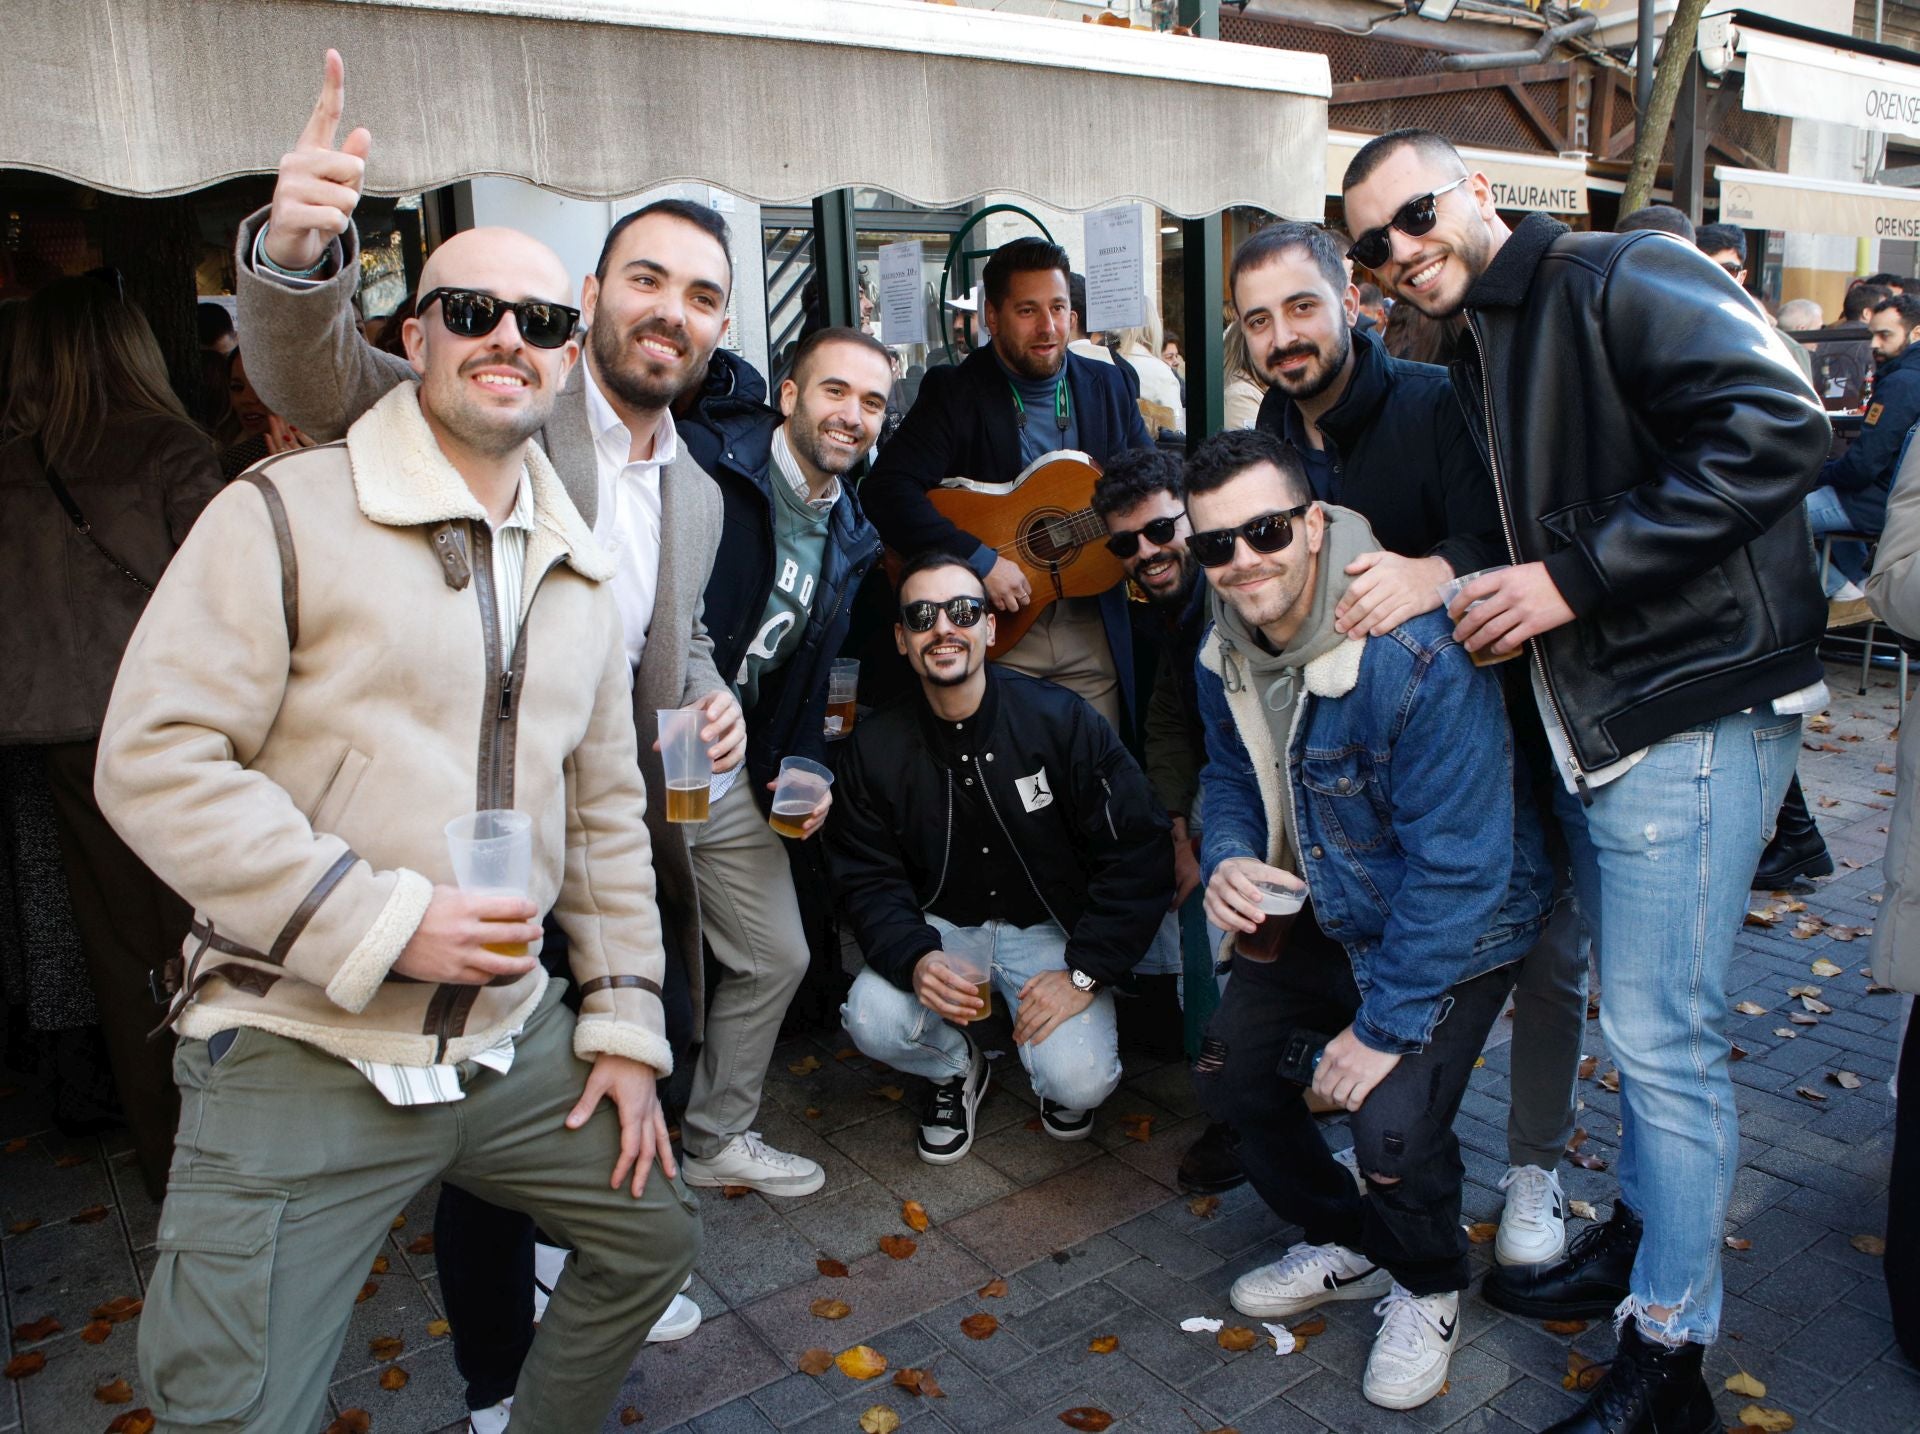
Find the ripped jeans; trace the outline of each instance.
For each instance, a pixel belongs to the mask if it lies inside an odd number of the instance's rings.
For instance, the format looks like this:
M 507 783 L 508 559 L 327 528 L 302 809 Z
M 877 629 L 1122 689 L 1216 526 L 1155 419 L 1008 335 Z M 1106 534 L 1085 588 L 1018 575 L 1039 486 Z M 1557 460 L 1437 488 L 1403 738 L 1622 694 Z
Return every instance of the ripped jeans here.
M 1349 1025 L 1361 1002 L 1346 951 L 1320 931 L 1306 906 L 1277 961 L 1263 964 L 1235 956 L 1229 981 L 1194 1069 L 1197 1092 L 1211 1117 L 1237 1130 L 1239 1157 L 1257 1193 L 1284 1220 L 1300 1225 L 1311 1244 L 1337 1243 L 1357 1250 L 1417 1296 L 1463 1290 L 1469 1282 L 1468 1244 L 1460 1222 L 1464 1168 L 1452 1126 L 1476 1060 L 1513 984 L 1518 967 L 1509 963 L 1451 989 L 1452 1005 L 1422 1052 L 1403 1057 L 1349 1121 L 1362 1172 L 1398 1178 L 1389 1185 L 1370 1181 L 1368 1197 L 1359 1196 L 1348 1170 L 1334 1160 L 1300 1089 L 1275 1070 L 1290 1031 L 1301 1029 L 1331 1038 Z M 1512 951 L 1516 963 L 1529 943 L 1522 941 Z
M 1597 913 L 1601 1027 L 1621 1080 L 1621 1146 L 1617 1170 L 1623 1200 L 1645 1223 L 1622 1317 L 1656 1306 L 1676 1311 L 1665 1323 L 1642 1317 L 1642 1332 L 1665 1343 L 1715 1341 L 1722 1305 L 1721 1255 L 1726 1211 L 1740 1158 L 1734 1089 L 1729 1070 L 1727 974 L 1754 873 L 1796 766 L 1801 720 L 1763 707 L 1685 730 L 1652 745 L 1633 769 L 1594 791 L 1590 808 L 1561 788 L 1554 801 L 1571 853 L 1576 895 L 1582 910 Z

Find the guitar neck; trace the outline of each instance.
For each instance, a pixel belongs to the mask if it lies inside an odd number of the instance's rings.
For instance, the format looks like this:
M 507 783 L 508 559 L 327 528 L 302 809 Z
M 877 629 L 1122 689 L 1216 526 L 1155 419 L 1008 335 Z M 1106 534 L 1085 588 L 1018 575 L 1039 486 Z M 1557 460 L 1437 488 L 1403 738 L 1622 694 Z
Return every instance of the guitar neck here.
M 1089 507 L 1046 520 L 1041 528 L 1054 551 L 1067 550 L 1105 539 L 1107 532 L 1104 520 Z

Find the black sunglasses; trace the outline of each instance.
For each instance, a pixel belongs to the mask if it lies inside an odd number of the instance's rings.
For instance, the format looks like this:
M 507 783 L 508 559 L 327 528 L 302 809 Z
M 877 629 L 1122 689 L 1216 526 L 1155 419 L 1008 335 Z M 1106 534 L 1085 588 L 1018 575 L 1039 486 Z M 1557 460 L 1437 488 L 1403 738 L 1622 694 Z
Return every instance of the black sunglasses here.
M 1105 545 L 1114 556 L 1123 560 L 1133 558 L 1140 550 L 1140 540 L 1143 535 L 1157 547 L 1169 547 L 1177 531 L 1179 517 L 1166 517 L 1162 516 L 1149 521 L 1137 530 L 1112 532 L 1105 540 Z
M 910 632 L 923 633 L 933 628 L 939 612 L 944 611 L 950 622 L 957 628 L 970 628 L 979 622 L 985 610 L 984 599 L 970 596 L 958 596 L 939 602 L 920 600 L 902 605 L 899 611 L 903 626 Z
M 1235 527 L 1193 532 L 1188 537 L 1188 550 L 1200 565 L 1210 568 L 1223 566 L 1233 561 L 1236 539 L 1243 538 L 1255 553 L 1270 554 L 1283 550 L 1291 543 L 1293 535 L 1293 519 L 1305 513 L 1310 505 L 1301 505 L 1284 511 L 1261 515 Z
M 1467 182 L 1469 176 L 1463 175 L 1445 186 L 1409 200 L 1396 211 L 1387 224 L 1366 231 L 1358 237 L 1348 251 L 1348 259 L 1371 270 L 1377 270 L 1391 255 L 1390 229 L 1396 229 L 1412 237 L 1420 237 L 1430 233 L 1437 223 L 1437 201 L 1439 197 Z
M 580 318 L 580 311 L 560 304 L 538 300 L 508 301 L 484 292 L 443 286 L 427 293 L 417 305 L 416 313 L 423 316 L 435 301 L 441 302 L 444 326 L 454 335 L 472 339 L 492 333 L 506 312 L 513 312 L 521 337 L 534 348 L 553 349 L 563 346 L 572 336 Z
M 1745 265 L 1734 261 L 1720 261 L 1720 267 L 1737 281 Z

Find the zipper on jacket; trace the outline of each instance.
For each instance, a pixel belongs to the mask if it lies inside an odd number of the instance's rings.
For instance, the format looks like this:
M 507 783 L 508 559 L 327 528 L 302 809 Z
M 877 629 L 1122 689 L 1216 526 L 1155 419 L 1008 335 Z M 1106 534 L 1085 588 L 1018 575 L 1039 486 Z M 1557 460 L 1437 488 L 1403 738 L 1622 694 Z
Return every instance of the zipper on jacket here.
M 946 822 L 946 834 L 939 880 L 934 891 L 922 905 L 930 910 L 944 889 L 945 879 L 949 868 L 954 822 L 954 794 L 952 769 L 948 768 L 946 772 L 947 817 Z
M 1486 346 L 1476 317 L 1468 313 L 1467 328 L 1473 338 L 1480 365 L 1480 386 L 1487 440 L 1488 459 L 1494 483 L 1504 538 L 1510 559 L 1516 565 L 1521 563 L 1509 508 L 1508 496 L 1501 474 L 1491 398 L 1490 375 Z M 1527 644 L 1530 663 L 1548 700 L 1549 714 L 1555 723 L 1566 746 L 1567 762 L 1583 805 L 1591 805 L 1593 798 L 1570 736 L 1570 730 L 1549 677 L 1539 641 L 1529 640 Z
M 980 782 L 982 793 L 996 821 L 1021 866 L 1031 888 L 1053 922 L 1067 932 L 1067 926 L 1060 919 L 1048 902 L 1010 831 L 1001 816 L 991 794 L 990 784 L 983 774 Z

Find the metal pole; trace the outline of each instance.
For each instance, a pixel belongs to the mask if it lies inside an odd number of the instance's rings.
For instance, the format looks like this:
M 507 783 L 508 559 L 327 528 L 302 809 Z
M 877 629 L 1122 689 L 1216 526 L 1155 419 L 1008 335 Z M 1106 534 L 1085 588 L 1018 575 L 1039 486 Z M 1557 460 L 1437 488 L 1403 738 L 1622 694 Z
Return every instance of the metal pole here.
M 1224 350 L 1221 310 L 1224 291 L 1222 215 L 1213 215 L 1182 221 L 1183 241 L 1182 272 L 1184 295 L 1187 396 L 1188 451 L 1223 426 Z M 1218 41 L 1220 0 L 1180 0 L 1180 22 L 1192 28 L 1195 35 Z
M 857 254 L 853 192 L 842 188 L 817 197 L 812 204 L 816 238 L 814 260 L 823 278 L 826 323 L 831 326 L 857 327 L 859 320 Z
M 1638 60 L 1635 84 L 1637 122 L 1644 122 L 1653 90 L 1657 43 L 1655 33 L 1655 16 L 1656 0 L 1639 0 L 1638 15 Z

